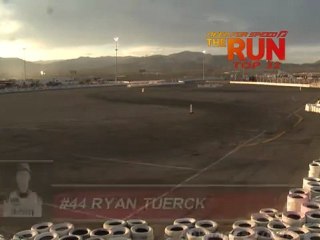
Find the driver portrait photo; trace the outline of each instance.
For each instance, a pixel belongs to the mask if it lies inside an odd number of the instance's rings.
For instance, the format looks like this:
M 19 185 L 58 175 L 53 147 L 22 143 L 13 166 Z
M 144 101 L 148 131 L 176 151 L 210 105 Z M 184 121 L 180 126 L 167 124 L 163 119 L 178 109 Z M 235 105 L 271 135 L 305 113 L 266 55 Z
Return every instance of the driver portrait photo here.
M 16 190 L 12 191 L 4 202 L 3 207 L 3 217 L 42 217 L 42 200 L 37 194 L 37 193 L 32 191 L 29 186 L 31 179 L 31 171 L 30 167 L 28 163 L 20 163 L 17 167 L 15 178 L 16 178 Z

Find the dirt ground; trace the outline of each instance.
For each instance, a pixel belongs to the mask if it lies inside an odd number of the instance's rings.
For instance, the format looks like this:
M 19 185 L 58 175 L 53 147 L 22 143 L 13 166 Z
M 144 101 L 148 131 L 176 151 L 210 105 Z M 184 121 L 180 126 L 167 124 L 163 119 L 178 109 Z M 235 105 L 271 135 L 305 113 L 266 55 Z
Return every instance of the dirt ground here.
M 53 192 L 71 188 L 75 191 L 87 191 L 84 187 L 78 188 L 77 185 L 110 184 L 119 185 L 163 185 L 171 189 L 181 185 L 210 187 L 215 192 L 229 188 L 228 193 L 239 192 L 251 186 L 258 189 L 274 189 L 274 193 L 282 192 L 286 193 L 290 186 L 300 186 L 305 175 L 310 161 L 320 157 L 319 145 L 320 141 L 320 116 L 304 112 L 304 103 L 315 102 L 319 97 L 320 90 L 288 88 L 227 85 L 216 88 L 198 89 L 193 83 L 179 86 L 145 88 L 144 94 L 140 88 L 113 87 L 90 89 L 50 91 L 0 95 L 0 160 L 54 160 L 41 176 L 49 175 Z M 257 205 L 248 203 L 246 211 L 256 210 Z M 16 221 L 3 218 L 2 223 L 11 223 Z M 189 113 L 189 104 L 193 104 L 194 114 Z M 38 186 L 39 192 L 48 186 Z M 277 206 L 284 205 L 276 198 Z M 216 216 L 208 213 L 205 217 Z M 12 177 L 3 175 L 2 179 Z M 222 211 L 218 217 L 224 216 Z M 195 214 L 189 211 L 187 215 Z

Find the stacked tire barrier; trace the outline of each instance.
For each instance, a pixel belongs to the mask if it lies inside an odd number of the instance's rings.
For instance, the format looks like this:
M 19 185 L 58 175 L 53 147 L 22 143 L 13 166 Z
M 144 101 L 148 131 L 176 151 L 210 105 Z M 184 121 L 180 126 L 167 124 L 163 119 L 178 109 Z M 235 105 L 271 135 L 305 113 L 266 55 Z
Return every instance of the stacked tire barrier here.
M 315 103 L 316 104 L 311 104 L 309 103 L 305 105 L 305 111 L 310 112 L 320 113 L 320 100 Z
M 182 218 L 174 220 L 172 225 L 167 226 L 165 229 L 164 239 L 177 240 L 182 239 L 199 240 L 207 238 L 208 239 L 214 238 L 217 239 L 228 239 L 226 235 L 217 232 L 218 225 L 215 221 L 209 220 L 200 220 L 196 221 L 196 219 L 192 218 Z M 209 234 L 212 237 L 208 238 Z
M 283 211 L 279 211 L 273 208 L 264 208 L 252 214 L 249 219 L 239 219 L 232 224 L 232 230 L 227 233 L 218 232 L 219 226 L 215 221 L 208 219 L 197 220 L 193 218 L 180 218 L 173 221 L 173 223 L 165 227 L 163 237 L 156 239 L 175 240 L 262 240 L 320 240 L 320 159 L 309 164 L 309 168 L 308 177 L 304 177 L 302 181 L 302 187 L 290 189 L 287 195 L 286 205 Z M 153 229 L 145 220 L 139 219 L 132 219 L 126 220 L 116 219 L 112 219 L 104 222 L 100 228 L 92 229 L 75 227 L 72 223 L 57 223 L 45 222 L 34 225 L 28 230 L 20 231 L 13 236 L 13 240 L 102 240 L 155 240 Z
M 12 240 L 114 240 L 154 240 L 154 235 L 152 227 L 149 226 L 146 221 L 138 219 L 131 219 L 126 221 L 118 219 L 112 219 L 106 221 L 100 228 L 92 229 L 80 227 L 76 227 L 71 223 L 60 223 L 54 224 L 50 222 L 45 222 L 37 224 L 32 226 L 30 230 L 26 230 L 18 232 L 13 236 Z

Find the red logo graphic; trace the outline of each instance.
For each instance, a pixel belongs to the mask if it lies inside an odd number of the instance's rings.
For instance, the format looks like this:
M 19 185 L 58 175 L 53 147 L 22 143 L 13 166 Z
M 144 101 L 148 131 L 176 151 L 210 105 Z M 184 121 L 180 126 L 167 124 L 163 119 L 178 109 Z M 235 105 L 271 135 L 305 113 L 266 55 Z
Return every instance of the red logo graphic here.
M 207 35 L 207 43 L 209 47 L 227 47 L 227 52 L 228 60 L 233 61 L 235 69 L 242 68 L 256 68 L 262 65 L 262 59 L 267 61 L 266 69 L 279 69 L 281 64 L 279 61 L 285 60 L 286 37 L 288 32 L 289 31 L 283 30 L 278 32 L 209 32 Z M 278 61 L 274 61 L 275 56 Z

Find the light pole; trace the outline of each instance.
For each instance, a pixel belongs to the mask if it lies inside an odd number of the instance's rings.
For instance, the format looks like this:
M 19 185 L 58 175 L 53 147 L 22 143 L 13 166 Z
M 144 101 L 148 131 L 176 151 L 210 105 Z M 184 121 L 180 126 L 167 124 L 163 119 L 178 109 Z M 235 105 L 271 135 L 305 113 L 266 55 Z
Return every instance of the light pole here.
M 23 56 L 24 60 L 23 58 L 24 62 L 23 60 L 24 64 L 24 81 L 26 81 L 26 48 L 23 48 L 23 54 L 24 58 Z
M 42 70 L 41 69 L 40 74 L 42 78 L 42 82 L 44 79 L 44 77 L 46 73 L 44 73 L 46 72 Z
M 117 73 L 117 57 L 118 47 L 118 43 L 119 37 L 114 37 L 115 45 L 116 43 L 115 48 L 116 55 L 115 62 L 115 80 L 116 82 L 118 78 Z
M 206 51 L 204 50 L 202 51 L 203 55 L 203 64 L 202 68 L 203 66 L 202 73 L 202 79 L 204 82 L 205 76 L 205 55 Z

